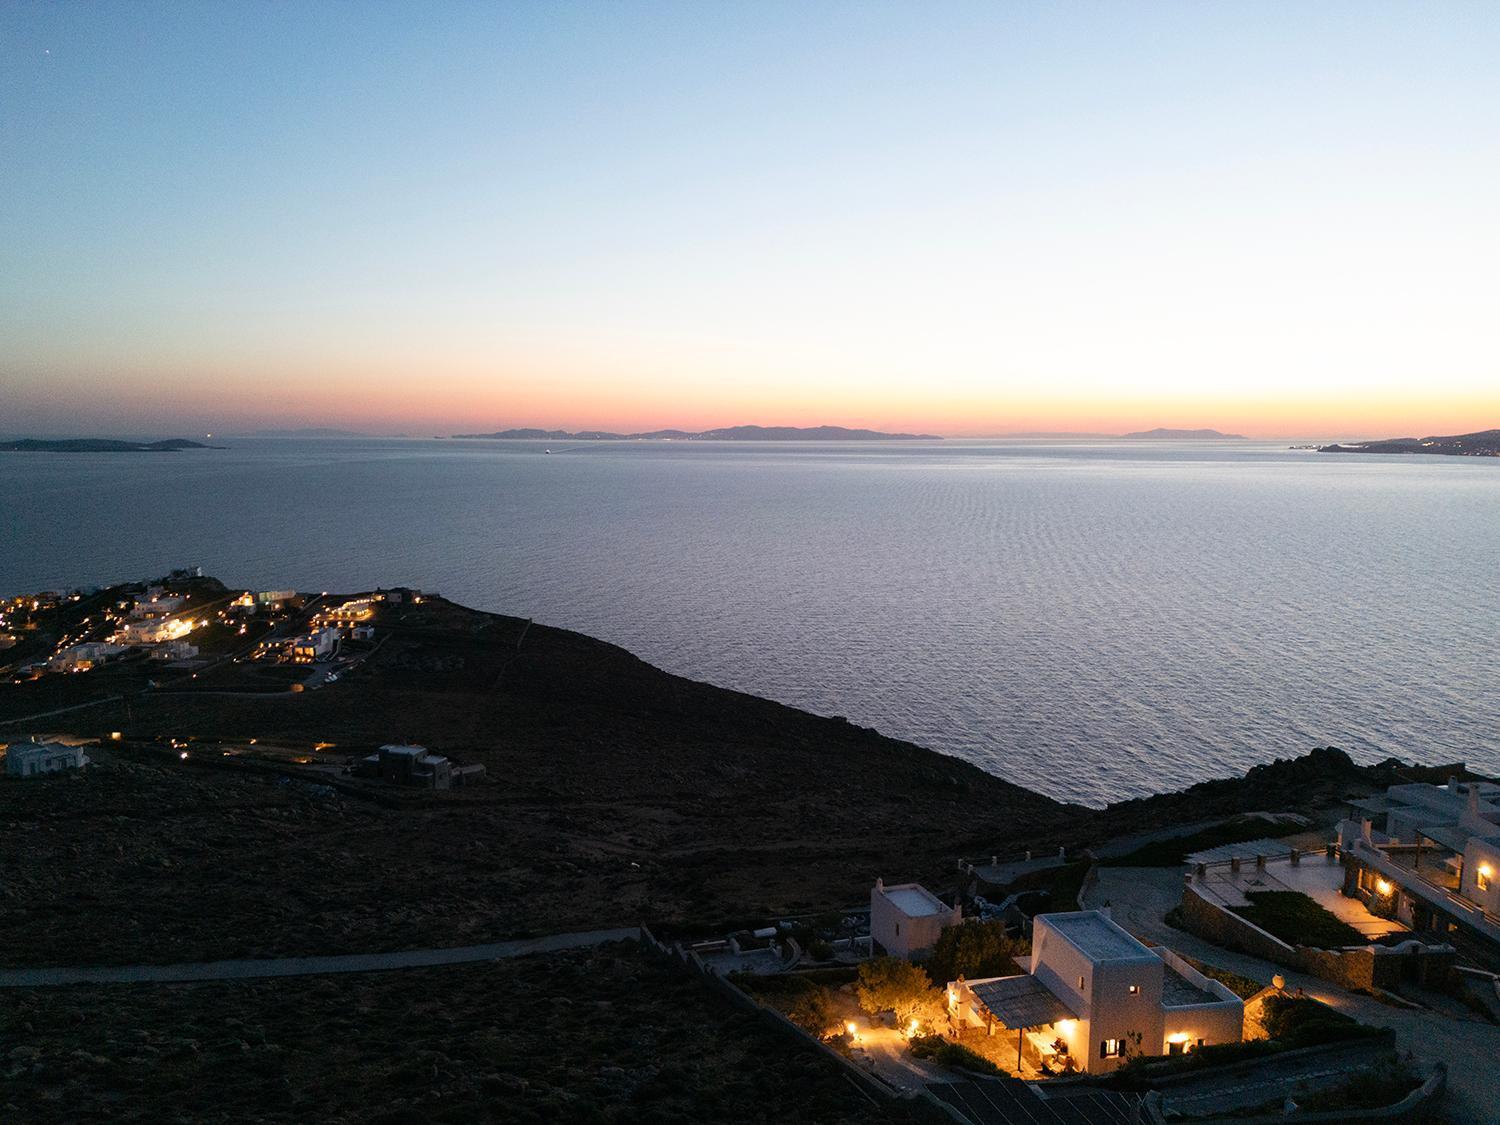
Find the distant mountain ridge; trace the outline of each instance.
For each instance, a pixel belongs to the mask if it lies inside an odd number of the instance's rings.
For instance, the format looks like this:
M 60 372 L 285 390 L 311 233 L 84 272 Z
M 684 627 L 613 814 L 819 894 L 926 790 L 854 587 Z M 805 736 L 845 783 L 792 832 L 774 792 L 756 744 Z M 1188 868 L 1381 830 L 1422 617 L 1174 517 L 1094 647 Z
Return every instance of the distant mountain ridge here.
M 1121 436 L 1125 439 L 1166 440 L 1248 440 L 1242 435 L 1225 433 L 1212 429 L 1188 429 L 1157 428 L 1146 431 L 1127 433 Z
M 569 440 L 612 441 L 647 440 L 754 441 L 881 440 L 942 440 L 939 436 L 926 434 L 892 433 L 835 426 L 799 427 L 770 427 L 745 425 L 697 432 L 671 429 L 625 434 L 602 431 L 570 431 L 523 428 L 479 434 L 455 434 L 455 439 L 560 441 Z
M 185 439 L 169 439 L 152 442 L 139 442 L 109 439 L 23 439 L 0 443 L 0 451 L 11 452 L 54 452 L 63 453 L 94 452 L 171 452 L 189 449 L 205 449 L 220 448 Z
M 1500 457 L 1500 429 L 1491 429 L 1461 435 L 1395 438 L 1361 443 L 1335 444 L 1319 447 L 1319 452 L 1340 453 L 1416 454 L 1461 456 Z

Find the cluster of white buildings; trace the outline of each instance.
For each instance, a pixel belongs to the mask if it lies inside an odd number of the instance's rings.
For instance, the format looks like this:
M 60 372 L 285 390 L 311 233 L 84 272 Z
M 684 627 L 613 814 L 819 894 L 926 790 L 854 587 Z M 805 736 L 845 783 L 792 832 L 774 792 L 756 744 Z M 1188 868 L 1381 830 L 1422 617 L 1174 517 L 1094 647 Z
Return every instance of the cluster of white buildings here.
M 1338 843 L 1346 864 L 1345 894 L 1363 900 L 1373 913 L 1392 917 L 1414 930 L 1450 933 L 1460 929 L 1500 944 L 1500 784 L 1450 779 L 1446 785 L 1415 783 L 1392 786 L 1382 794 L 1349 802 L 1351 816 L 1338 824 Z
M 1243 1036 L 1244 1002 L 1223 984 L 1205 976 L 1169 950 L 1149 948 L 1113 921 L 1106 911 L 1089 910 L 1036 915 L 1032 924 L 1032 950 L 1024 972 L 992 978 L 949 981 L 945 991 L 950 1034 L 960 1039 L 977 1035 L 1015 1037 L 1018 1071 L 1024 1063 L 1044 1072 L 1105 1072 L 1134 1056 L 1183 1054 L 1209 1044 L 1240 1042 Z M 878 880 L 871 894 L 871 935 L 878 952 L 920 961 L 930 952 L 945 928 L 962 923 L 960 907 L 949 906 L 918 884 L 887 885 Z

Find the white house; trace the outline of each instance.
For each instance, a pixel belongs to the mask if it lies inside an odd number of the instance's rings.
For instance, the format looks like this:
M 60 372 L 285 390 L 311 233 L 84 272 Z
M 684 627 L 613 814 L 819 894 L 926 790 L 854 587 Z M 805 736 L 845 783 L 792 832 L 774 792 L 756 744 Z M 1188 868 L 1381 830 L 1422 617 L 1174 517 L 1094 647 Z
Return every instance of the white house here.
M 332 625 L 317 630 L 294 641 L 292 648 L 294 661 L 301 663 L 307 663 L 329 654 L 335 649 L 340 636 L 340 630 Z
M 86 671 L 125 651 L 123 646 L 106 642 L 85 642 L 68 647 L 59 653 L 48 663 L 54 671 L 73 672 Z
M 874 944 L 891 956 L 907 959 L 919 959 L 934 946 L 944 928 L 958 924 L 963 920 L 959 906 L 948 906 L 925 888 L 915 883 L 886 886 L 879 878 L 871 893 L 871 936 Z
M 151 645 L 177 639 L 190 633 L 194 627 L 194 621 L 184 618 L 173 619 L 155 618 L 126 621 L 116 635 L 116 639 L 122 643 L 136 645 Z
M 1149 949 L 1099 910 L 1039 915 L 1034 919 L 1030 972 L 1013 976 L 948 983 L 947 998 L 951 1029 L 958 1035 L 1014 1033 L 1019 1057 L 1042 1069 L 1099 1072 L 1115 1069 L 1130 1056 L 1184 1054 L 1204 1045 L 1240 1041 L 1243 1034 L 1243 1001 L 1221 983 L 1207 978 L 1170 951 Z
M 1346 864 L 1345 894 L 1362 899 L 1377 913 L 1389 915 L 1416 931 L 1465 929 L 1500 944 L 1500 860 L 1500 786 L 1490 782 L 1449 780 L 1444 786 L 1413 782 L 1389 787 L 1385 793 L 1349 802 L 1351 816 L 1338 825 L 1338 843 Z
M 12 777 L 29 777 L 47 774 L 53 774 L 85 767 L 90 761 L 80 748 L 56 743 L 33 742 L 18 742 L 10 745 L 5 756 L 5 773 Z

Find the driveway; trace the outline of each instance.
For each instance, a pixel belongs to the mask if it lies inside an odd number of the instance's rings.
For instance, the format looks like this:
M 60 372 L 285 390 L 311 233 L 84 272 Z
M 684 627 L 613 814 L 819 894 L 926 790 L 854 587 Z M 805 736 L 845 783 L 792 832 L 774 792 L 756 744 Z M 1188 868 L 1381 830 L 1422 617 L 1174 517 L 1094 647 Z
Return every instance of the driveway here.
M 1444 1061 L 1449 1066 L 1446 1109 L 1455 1121 L 1500 1125 L 1500 1100 L 1496 1099 L 1494 1069 L 1500 1054 L 1500 1027 L 1478 1018 L 1449 1017 L 1425 1009 L 1411 1010 L 1392 1006 L 1252 956 L 1227 950 L 1166 925 L 1161 917 L 1180 901 L 1183 879 L 1181 868 L 1122 868 L 1098 867 L 1098 882 L 1085 886 L 1084 903 L 1089 909 L 1110 905 L 1115 921 L 1139 938 L 1268 984 L 1277 972 L 1284 976 L 1289 990 L 1298 988 L 1364 1023 L 1394 1029 L 1398 1050 L 1410 1053 L 1422 1064 Z

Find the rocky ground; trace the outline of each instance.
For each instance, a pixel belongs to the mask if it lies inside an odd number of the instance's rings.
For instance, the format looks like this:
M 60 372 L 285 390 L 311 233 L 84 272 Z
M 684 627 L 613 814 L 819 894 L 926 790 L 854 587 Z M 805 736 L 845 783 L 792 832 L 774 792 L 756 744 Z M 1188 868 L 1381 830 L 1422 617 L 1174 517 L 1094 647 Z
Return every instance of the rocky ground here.
M 829 1062 L 718 999 L 691 978 L 647 960 L 632 943 L 462 967 L 324 978 L 154 987 L 88 987 L 7 993 L 0 1017 L 0 1118 L 13 1125 L 98 1122 L 320 1122 L 407 1125 L 446 1122 L 785 1122 L 827 1123 L 936 1121 L 921 1105 L 875 1105 Z
M 612 645 L 427 598 L 421 606 L 383 607 L 377 655 L 336 684 L 298 695 L 226 695 L 240 676 L 235 667 L 53 720 L 78 733 L 126 732 L 82 776 L 0 782 L 0 851 L 19 858 L 0 875 L 0 962 L 9 965 L 142 962 L 367 951 L 484 942 L 531 934 L 651 922 L 719 925 L 858 905 L 875 877 L 922 880 L 942 891 L 956 885 L 955 857 L 1079 846 L 1134 831 L 1246 810 L 1305 809 L 1403 777 L 1395 767 L 1360 767 L 1335 750 L 1258 767 L 1247 776 L 1099 811 L 1062 805 L 954 759 L 845 723 L 665 674 Z M 216 739 L 246 747 L 252 737 L 333 767 L 386 741 L 415 741 L 488 769 L 484 784 L 446 793 L 385 789 L 331 793 L 311 774 L 307 783 L 224 759 Z M 185 763 L 158 738 L 193 739 Z

